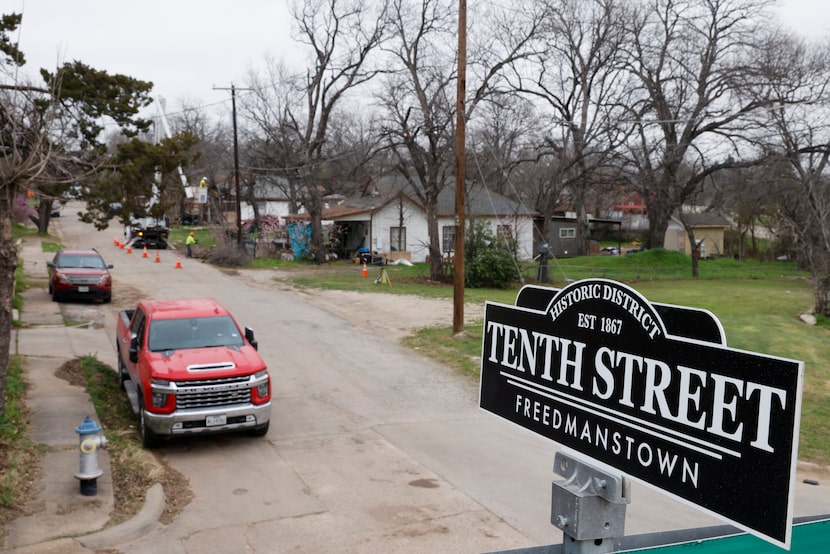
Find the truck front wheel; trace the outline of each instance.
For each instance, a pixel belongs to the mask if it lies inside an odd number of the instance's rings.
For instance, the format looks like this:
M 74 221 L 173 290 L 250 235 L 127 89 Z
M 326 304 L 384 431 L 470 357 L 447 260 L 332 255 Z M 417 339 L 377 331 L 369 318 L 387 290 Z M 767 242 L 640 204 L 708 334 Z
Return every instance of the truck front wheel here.
M 258 437 L 262 437 L 266 435 L 269 429 L 270 421 L 260 426 L 258 426 L 252 429 L 251 432 L 252 435 Z

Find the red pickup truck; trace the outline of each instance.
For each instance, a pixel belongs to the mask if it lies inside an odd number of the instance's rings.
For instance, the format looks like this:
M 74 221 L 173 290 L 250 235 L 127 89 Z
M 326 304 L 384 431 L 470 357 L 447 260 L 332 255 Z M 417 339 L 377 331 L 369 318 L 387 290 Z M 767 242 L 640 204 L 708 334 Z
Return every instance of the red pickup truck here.
M 116 339 L 120 380 L 140 421 L 140 429 L 143 445 L 148 448 L 157 447 L 161 438 L 193 434 L 246 430 L 257 436 L 265 436 L 269 427 L 271 404 L 271 382 L 266 365 L 258 353 L 253 331 L 246 327 L 243 333 L 231 314 L 212 298 L 140 301 L 135 309 L 122 310 L 118 319 Z

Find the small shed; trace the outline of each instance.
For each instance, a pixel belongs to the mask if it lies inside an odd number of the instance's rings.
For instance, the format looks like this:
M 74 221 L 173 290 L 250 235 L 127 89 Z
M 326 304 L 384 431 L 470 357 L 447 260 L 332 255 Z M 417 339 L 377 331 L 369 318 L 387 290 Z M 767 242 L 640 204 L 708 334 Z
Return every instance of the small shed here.
M 560 258 L 572 257 L 577 255 L 576 236 L 577 218 L 570 216 L 550 216 L 549 221 L 547 242 L 549 247 L 550 255 Z M 621 221 L 612 219 L 604 219 L 589 217 L 589 233 L 593 234 L 600 232 L 607 234 L 619 235 Z
M 693 251 L 683 221 L 693 230 L 696 244 L 696 255 L 702 259 L 719 257 L 724 255 L 724 239 L 725 231 L 731 227 L 731 223 L 723 216 L 716 213 L 707 212 L 703 213 L 686 213 L 681 216 L 675 215 L 670 220 L 664 238 L 664 249 L 684 252 L 691 257 Z

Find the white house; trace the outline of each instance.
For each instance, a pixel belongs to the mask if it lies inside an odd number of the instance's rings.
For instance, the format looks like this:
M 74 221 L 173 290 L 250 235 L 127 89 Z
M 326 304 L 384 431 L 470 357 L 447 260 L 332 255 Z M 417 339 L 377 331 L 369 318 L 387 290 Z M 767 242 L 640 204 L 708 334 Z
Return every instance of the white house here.
M 289 184 L 287 179 L 280 177 L 259 177 L 254 185 L 254 193 L 260 217 L 279 217 L 281 221 L 290 213 L 290 201 L 287 192 Z M 254 220 L 254 210 L 245 190 L 241 191 L 240 211 L 241 219 L 245 221 Z
M 403 257 L 415 262 L 424 262 L 428 255 L 428 238 L 426 212 L 405 178 L 397 176 L 388 176 L 371 183 L 362 193 L 324 211 L 322 219 L 334 223 L 340 242 L 338 254 L 345 257 L 353 257 L 362 248 L 391 259 Z M 533 212 L 516 202 L 476 185 L 467 192 L 465 218 L 468 222 L 473 219 L 487 221 L 493 234 L 506 233 L 517 241 L 520 259 L 533 258 Z M 455 217 L 455 196 L 454 183 L 448 183 L 438 197 L 438 225 L 442 252 L 449 256 L 454 249 Z

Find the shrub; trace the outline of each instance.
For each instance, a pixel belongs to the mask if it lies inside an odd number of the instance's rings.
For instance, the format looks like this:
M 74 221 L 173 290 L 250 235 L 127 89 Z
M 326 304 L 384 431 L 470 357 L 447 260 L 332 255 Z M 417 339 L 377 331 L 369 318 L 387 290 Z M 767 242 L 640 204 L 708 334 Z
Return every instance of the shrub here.
M 484 222 L 472 221 L 465 236 L 465 286 L 469 288 L 506 288 L 510 286 L 516 275 L 515 250 L 515 244 L 506 237 L 500 236 L 495 238 Z
M 243 267 L 250 263 L 251 258 L 245 251 L 241 249 L 234 243 L 226 243 L 217 246 L 211 250 L 208 256 L 208 261 L 216 265 L 224 267 Z

